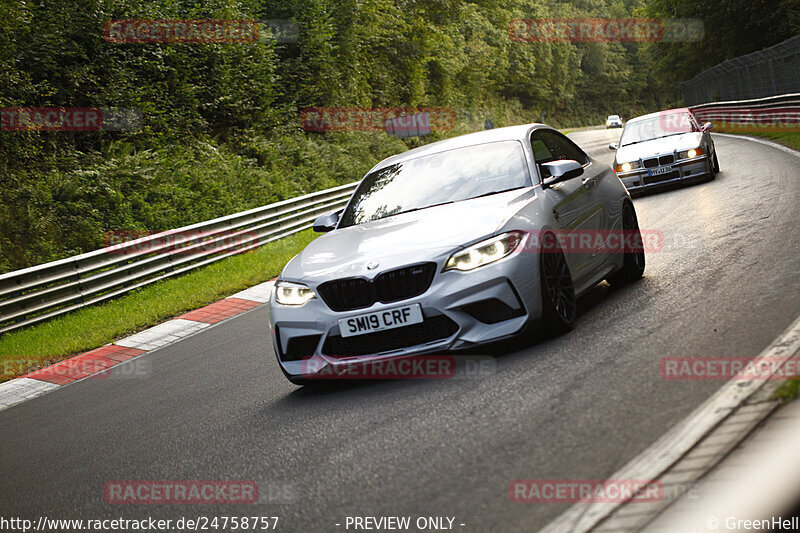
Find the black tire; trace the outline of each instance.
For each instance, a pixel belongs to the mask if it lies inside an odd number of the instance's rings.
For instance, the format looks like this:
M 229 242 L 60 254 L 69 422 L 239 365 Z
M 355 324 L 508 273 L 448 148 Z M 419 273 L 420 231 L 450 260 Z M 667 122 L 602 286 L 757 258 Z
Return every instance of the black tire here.
M 622 268 L 607 278 L 608 282 L 613 285 L 625 285 L 636 281 L 642 278 L 645 267 L 645 256 L 643 244 L 635 210 L 632 204 L 626 201 L 623 207 L 622 220 L 622 226 L 625 244 L 623 248 L 624 259 Z
M 713 173 L 715 177 L 717 175 L 716 174 L 720 172 L 720 167 L 717 156 L 716 152 L 714 152 L 713 161 Z
M 541 320 L 545 335 L 556 336 L 568 332 L 573 328 L 577 310 L 577 305 L 572 278 L 562 250 L 555 236 L 551 233 L 546 233 L 543 238 L 540 256 L 540 280 L 542 304 L 542 316 Z

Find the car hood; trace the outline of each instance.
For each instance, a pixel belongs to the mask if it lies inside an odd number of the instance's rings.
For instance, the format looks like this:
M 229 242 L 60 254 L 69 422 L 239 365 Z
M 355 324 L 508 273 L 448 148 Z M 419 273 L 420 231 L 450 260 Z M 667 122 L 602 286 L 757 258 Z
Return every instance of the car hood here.
M 461 247 L 495 234 L 536 194 L 533 188 L 525 188 L 489 196 L 423 209 L 333 231 L 317 238 L 287 264 L 281 275 L 282 280 L 317 282 L 334 278 L 363 276 L 371 278 L 381 272 L 417 262 L 436 260 Z M 377 262 L 378 266 L 368 270 L 367 263 Z
M 659 138 L 619 148 L 616 153 L 616 162 L 621 163 L 633 161 L 643 158 L 668 153 L 675 151 L 683 151 L 698 147 L 701 143 L 703 134 L 700 132 L 688 132 L 683 134 Z

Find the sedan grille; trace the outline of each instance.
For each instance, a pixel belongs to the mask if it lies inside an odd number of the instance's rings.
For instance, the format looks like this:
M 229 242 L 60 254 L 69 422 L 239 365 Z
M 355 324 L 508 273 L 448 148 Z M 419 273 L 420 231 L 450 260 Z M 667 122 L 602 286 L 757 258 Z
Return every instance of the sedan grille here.
M 423 263 L 381 273 L 372 281 L 362 278 L 350 278 L 335 280 L 323 283 L 318 287 L 317 291 L 325 303 L 333 310 L 339 312 L 369 307 L 376 302 L 389 303 L 415 297 L 427 291 L 433 279 L 436 269 L 436 263 Z
M 648 169 L 657 167 L 663 165 L 668 165 L 673 163 L 675 159 L 674 155 L 670 154 L 657 157 L 648 158 L 643 160 L 643 166 Z
M 651 158 L 647 159 L 643 159 L 643 166 L 646 168 L 654 168 L 658 166 L 659 165 L 658 160 L 658 158 Z
M 368 355 L 411 347 L 445 339 L 455 334 L 458 329 L 458 325 L 444 314 L 426 318 L 422 323 L 350 337 L 343 337 L 339 335 L 329 335 L 324 342 L 322 353 L 328 356 L 341 357 Z

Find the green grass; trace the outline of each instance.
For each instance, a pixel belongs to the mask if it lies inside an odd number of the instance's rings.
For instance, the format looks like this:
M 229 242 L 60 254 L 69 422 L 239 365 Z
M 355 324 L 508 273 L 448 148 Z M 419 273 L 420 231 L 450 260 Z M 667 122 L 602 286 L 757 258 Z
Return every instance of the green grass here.
M 792 379 L 782 384 L 772 397 L 784 403 L 792 401 L 800 397 L 800 379 Z
M 249 287 L 276 277 L 286 263 L 316 236 L 310 229 L 295 235 L 269 243 L 254 251 L 230 257 L 182 276 L 158 282 L 106 303 L 82 309 L 38 325 L 0 336 L 0 382 L 10 379 L 84 351 L 93 349 L 161 322 L 175 316 L 213 302 Z
M 765 138 L 786 146 L 793 149 L 800 151 L 800 132 L 766 131 L 759 131 L 755 132 L 751 132 L 741 133 L 744 135 Z M 733 131 L 730 133 L 738 133 Z

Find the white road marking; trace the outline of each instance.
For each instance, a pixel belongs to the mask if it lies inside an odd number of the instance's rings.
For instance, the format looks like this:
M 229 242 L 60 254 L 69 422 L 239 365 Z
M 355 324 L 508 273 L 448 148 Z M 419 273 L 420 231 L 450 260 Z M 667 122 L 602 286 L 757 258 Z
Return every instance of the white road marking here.
M 18 378 L 0 384 L 0 410 L 7 408 L 55 389 L 60 386 L 46 382 L 28 378 Z
M 269 301 L 275 282 L 271 280 L 272 281 L 265 282 L 232 295 L 229 297 L 243 299 L 265 303 Z
M 114 342 L 116 345 L 148 351 L 167 346 L 193 334 L 211 325 L 210 324 L 196 321 L 181 319 L 173 319 L 123 339 Z

